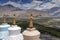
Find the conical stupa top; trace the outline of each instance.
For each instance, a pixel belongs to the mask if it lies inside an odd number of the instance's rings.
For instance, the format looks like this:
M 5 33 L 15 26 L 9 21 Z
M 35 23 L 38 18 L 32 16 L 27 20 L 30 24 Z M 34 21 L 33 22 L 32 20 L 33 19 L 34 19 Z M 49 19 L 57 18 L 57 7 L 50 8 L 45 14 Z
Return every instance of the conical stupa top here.
M 17 24 L 16 23 L 16 14 L 13 14 L 13 25 Z
M 29 28 L 33 28 L 33 16 L 34 15 L 30 14 L 30 19 Z
M 3 21 L 5 24 L 6 20 L 6 15 L 4 13 L 3 17 Z

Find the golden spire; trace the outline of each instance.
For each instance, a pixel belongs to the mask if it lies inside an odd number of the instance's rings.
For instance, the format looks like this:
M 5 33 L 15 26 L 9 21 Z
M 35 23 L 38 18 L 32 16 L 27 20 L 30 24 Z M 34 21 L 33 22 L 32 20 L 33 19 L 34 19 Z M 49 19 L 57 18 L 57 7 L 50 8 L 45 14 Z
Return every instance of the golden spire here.
M 29 28 L 33 28 L 33 16 L 34 15 L 30 14 L 30 19 Z
M 3 17 L 3 21 L 5 24 L 6 20 L 6 15 L 4 13 Z
M 13 23 L 15 26 L 16 22 L 16 14 L 14 14 L 13 17 Z

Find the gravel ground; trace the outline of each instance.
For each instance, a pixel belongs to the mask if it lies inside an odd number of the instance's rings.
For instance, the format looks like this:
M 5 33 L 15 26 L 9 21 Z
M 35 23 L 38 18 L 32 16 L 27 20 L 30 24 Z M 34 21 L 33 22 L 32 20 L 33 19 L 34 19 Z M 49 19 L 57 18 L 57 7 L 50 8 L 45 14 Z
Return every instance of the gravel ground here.
M 41 38 L 40 36 L 41 40 L 60 40 L 60 38 L 55 37 L 48 34 L 41 34 Z

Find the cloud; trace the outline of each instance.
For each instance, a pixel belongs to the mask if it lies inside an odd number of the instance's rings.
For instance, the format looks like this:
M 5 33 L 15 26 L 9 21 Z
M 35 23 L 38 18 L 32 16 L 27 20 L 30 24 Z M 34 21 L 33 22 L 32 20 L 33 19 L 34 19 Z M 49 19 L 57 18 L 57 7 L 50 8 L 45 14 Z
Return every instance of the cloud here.
M 26 4 L 23 5 L 24 8 L 31 9 L 42 10 L 46 9 L 50 9 L 56 6 L 56 4 L 52 4 L 51 2 L 44 3 L 40 1 L 33 1 L 33 2 Z M 41 4 L 42 4 L 42 5 L 41 6 Z
M 36 10 L 45 10 L 45 9 L 50 9 L 54 7 L 59 7 L 60 5 L 59 3 L 60 3 L 60 1 L 58 0 L 58 1 L 57 0 L 52 0 L 52 2 L 47 2 L 46 3 L 41 1 L 36 1 L 36 0 L 33 0 L 31 3 L 21 4 L 19 3 L 21 0 L 19 0 L 19 2 L 17 3 L 17 2 L 12 2 L 12 1 L 7 2 L 1 5 L 7 5 L 7 4 L 10 4 L 13 5 L 14 7 L 17 7 L 21 9 L 36 9 Z M 57 1 L 57 2 L 56 2 Z M 59 2 L 58 1 L 59 1 Z M 54 3 L 54 4 L 53 3 Z
M 60 4 L 60 0 L 52 0 L 52 2 L 54 2 L 58 7 Z
M 13 7 L 18 7 L 18 9 L 21 5 L 15 2 L 9 1 L 6 3 L 2 4 L 2 6 L 7 5 L 9 4 L 15 6 Z

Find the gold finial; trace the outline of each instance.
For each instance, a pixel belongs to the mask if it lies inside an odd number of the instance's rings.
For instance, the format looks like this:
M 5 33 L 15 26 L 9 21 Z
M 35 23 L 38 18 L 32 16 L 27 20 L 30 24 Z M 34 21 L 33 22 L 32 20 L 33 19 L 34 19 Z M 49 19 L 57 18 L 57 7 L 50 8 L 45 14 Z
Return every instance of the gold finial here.
M 16 22 L 16 14 L 14 14 L 13 17 L 13 23 L 15 26 Z
M 34 15 L 30 14 L 30 21 L 29 28 L 33 28 L 33 16 Z
M 3 17 L 3 21 L 5 24 L 6 20 L 6 15 L 4 13 Z

